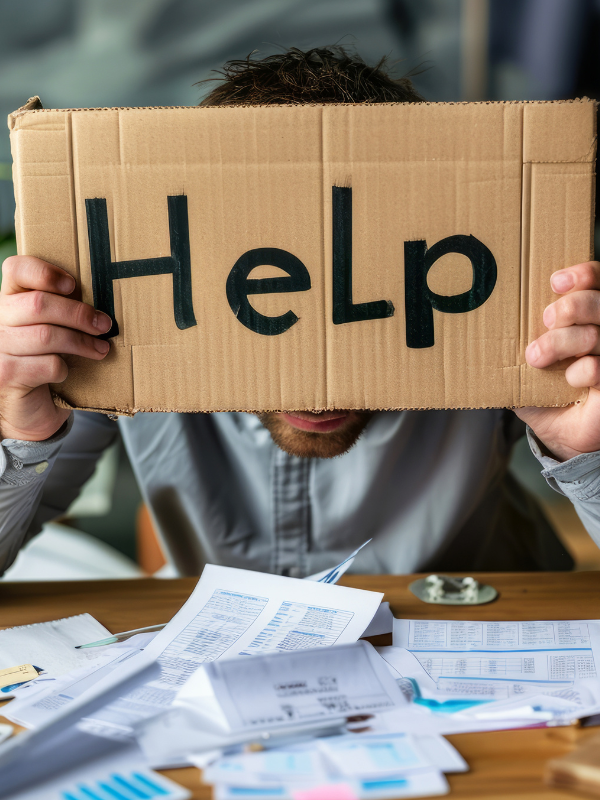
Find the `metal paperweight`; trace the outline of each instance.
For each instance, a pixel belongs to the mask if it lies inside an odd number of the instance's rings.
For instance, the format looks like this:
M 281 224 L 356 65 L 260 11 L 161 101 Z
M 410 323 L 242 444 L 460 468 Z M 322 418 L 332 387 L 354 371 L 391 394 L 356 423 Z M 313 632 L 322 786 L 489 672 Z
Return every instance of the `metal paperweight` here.
M 434 604 L 459 605 L 477 605 L 489 603 L 497 598 L 498 592 L 492 586 L 479 584 L 473 577 L 454 577 L 431 575 L 426 578 L 414 581 L 409 586 L 410 591 L 422 601 Z

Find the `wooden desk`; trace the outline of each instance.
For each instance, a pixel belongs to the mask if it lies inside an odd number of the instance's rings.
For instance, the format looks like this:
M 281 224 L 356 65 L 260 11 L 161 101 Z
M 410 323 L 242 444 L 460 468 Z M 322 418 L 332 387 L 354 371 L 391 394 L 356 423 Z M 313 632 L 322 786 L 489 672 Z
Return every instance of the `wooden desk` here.
M 0 584 L 0 628 L 50 620 L 87 611 L 113 632 L 167 621 L 182 606 L 194 587 L 195 579 L 167 580 L 142 579 L 138 580 L 27 584 Z M 425 604 L 416 599 L 406 588 L 415 576 L 349 576 L 341 581 L 348 586 L 383 591 L 396 617 L 418 618 L 505 620 L 524 620 L 600 618 L 600 572 L 581 573 L 487 574 L 476 577 L 496 587 L 500 593 L 500 599 L 489 605 L 466 609 Z M 598 728 L 585 729 L 565 728 L 494 732 L 481 734 L 465 734 L 448 737 L 472 767 L 469 773 L 449 777 L 453 798 L 534 798 L 538 800 L 574 800 L 578 795 L 544 787 L 541 777 L 544 764 L 550 758 L 564 754 L 585 738 L 598 733 Z M 164 773 L 192 790 L 195 800 L 208 800 L 211 796 L 211 788 L 199 785 L 199 772 L 192 768 Z M 378 637 L 377 644 L 390 644 L 390 637 Z

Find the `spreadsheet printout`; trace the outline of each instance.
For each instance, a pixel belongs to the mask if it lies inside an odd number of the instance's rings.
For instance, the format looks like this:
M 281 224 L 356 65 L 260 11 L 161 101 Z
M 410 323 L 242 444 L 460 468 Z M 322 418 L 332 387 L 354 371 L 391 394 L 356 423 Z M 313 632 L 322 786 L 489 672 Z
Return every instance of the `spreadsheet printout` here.
M 594 620 L 506 622 L 414 620 L 394 620 L 394 647 L 403 648 L 410 652 L 427 674 L 435 683 L 437 692 L 444 694 L 476 695 L 498 697 L 540 690 L 544 687 L 559 692 L 586 678 L 597 678 L 600 664 L 600 622 Z
M 172 703 L 178 690 L 201 664 L 223 658 L 281 652 L 355 642 L 369 624 L 381 602 L 383 594 L 339 586 L 207 564 L 196 588 L 182 609 L 154 639 L 149 648 L 155 655 L 161 671 L 160 678 L 141 685 L 80 724 L 83 729 L 96 734 L 128 737 L 135 723 L 167 709 Z
M 394 646 L 404 647 L 412 652 L 427 651 L 477 651 L 488 652 L 505 651 L 562 650 L 591 649 L 593 638 L 598 645 L 600 638 L 600 622 L 596 620 L 558 621 L 476 621 L 394 620 Z

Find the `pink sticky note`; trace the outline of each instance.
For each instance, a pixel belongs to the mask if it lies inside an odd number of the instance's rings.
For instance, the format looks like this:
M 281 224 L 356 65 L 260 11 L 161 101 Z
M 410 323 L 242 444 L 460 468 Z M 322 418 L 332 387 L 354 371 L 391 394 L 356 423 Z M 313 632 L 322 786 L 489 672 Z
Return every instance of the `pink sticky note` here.
M 349 785 L 344 783 L 337 783 L 333 784 L 327 784 L 307 790 L 296 791 L 292 793 L 294 800 L 358 800 L 357 796 Z

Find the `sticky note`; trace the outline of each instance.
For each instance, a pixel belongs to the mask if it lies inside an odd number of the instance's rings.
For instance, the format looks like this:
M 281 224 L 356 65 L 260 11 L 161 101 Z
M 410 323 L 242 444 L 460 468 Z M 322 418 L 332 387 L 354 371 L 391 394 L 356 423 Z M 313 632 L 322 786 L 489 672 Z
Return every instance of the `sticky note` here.
M 0 689 L 7 686 L 28 681 L 38 677 L 38 673 L 34 666 L 30 664 L 21 665 L 7 668 L 0 671 Z
M 357 796 L 349 785 L 344 783 L 330 784 L 312 788 L 307 790 L 295 791 L 292 794 L 294 800 L 357 800 Z

